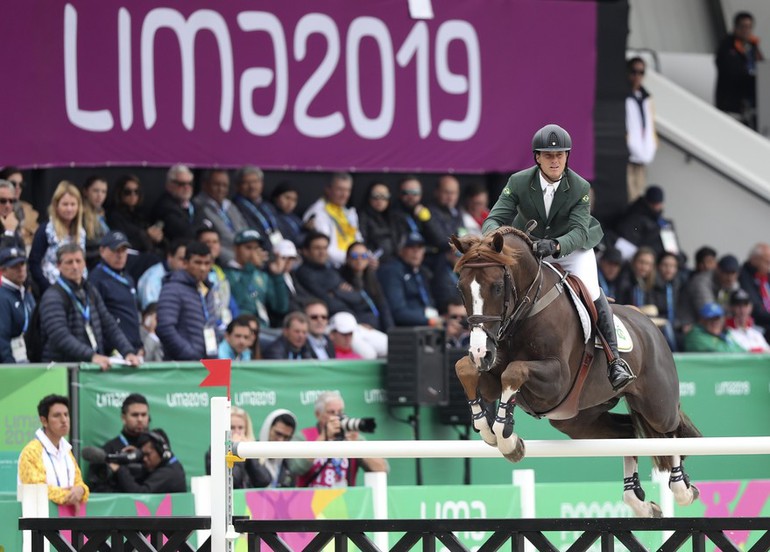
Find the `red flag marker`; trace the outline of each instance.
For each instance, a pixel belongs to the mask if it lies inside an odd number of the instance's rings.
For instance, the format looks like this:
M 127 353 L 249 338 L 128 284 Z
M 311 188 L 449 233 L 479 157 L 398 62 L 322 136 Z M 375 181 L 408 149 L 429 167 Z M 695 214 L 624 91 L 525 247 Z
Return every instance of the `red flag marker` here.
M 203 381 L 199 385 L 200 387 L 223 386 L 227 387 L 227 397 L 230 401 L 231 389 L 231 359 L 202 359 L 201 363 L 208 369 L 209 373 Z

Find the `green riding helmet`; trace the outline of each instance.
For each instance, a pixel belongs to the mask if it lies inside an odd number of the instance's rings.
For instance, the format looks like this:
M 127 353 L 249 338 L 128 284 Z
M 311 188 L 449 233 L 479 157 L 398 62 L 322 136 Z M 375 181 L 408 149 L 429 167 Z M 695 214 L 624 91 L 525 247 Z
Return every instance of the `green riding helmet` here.
M 554 124 L 548 124 L 537 131 L 533 137 L 532 142 L 532 148 L 533 152 L 546 151 L 570 151 L 572 146 L 572 141 L 568 132 L 558 125 Z

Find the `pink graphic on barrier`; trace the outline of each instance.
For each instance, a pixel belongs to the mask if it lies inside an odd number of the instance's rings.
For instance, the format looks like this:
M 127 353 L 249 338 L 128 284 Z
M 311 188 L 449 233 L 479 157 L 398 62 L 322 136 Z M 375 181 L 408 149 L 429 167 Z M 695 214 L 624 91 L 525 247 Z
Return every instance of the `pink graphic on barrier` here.
M 136 511 L 138 517 L 145 517 L 168 516 L 172 516 L 172 498 L 168 493 L 161 501 L 156 509 L 155 514 L 151 511 L 148 505 L 137 500 L 135 502 Z M 163 540 L 164 545 L 168 540 L 164 535 Z
M 85 517 L 87 514 L 87 503 L 76 505 L 67 504 L 58 506 L 58 518 L 81 517 Z M 61 531 L 61 535 L 67 543 L 71 543 L 71 531 L 67 530 Z M 86 538 L 84 542 L 88 542 Z
M 758 481 L 749 481 L 744 491 L 730 511 L 730 506 L 738 496 L 742 483 L 738 481 L 706 482 L 697 483 L 700 491 L 700 500 L 707 507 L 703 517 L 758 517 L 761 513 L 770 496 L 770 481 L 764 480 Z M 737 546 L 742 547 L 748 540 L 749 531 L 725 531 Z
M 315 493 L 296 491 L 282 491 L 278 492 L 247 492 L 244 497 L 252 518 L 265 520 L 276 519 L 316 519 L 318 513 L 313 511 L 313 497 Z M 287 533 L 280 536 L 292 550 L 302 550 L 315 535 L 311 533 Z

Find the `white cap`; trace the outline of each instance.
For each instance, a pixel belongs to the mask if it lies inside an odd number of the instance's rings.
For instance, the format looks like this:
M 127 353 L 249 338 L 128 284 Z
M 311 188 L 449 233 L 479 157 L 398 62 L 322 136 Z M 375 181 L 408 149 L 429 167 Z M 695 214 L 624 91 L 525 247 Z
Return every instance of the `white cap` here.
M 329 322 L 328 331 L 336 331 L 343 334 L 348 334 L 354 332 L 358 325 L 357 321 L 353 314 L 346 312 L 339 312 L 332 316 Z
M 284 257 L 297 257 L 297 250 L 295 245 L 291 240 L 284 239 L 275 247 L 275 251 L 279 256 Z

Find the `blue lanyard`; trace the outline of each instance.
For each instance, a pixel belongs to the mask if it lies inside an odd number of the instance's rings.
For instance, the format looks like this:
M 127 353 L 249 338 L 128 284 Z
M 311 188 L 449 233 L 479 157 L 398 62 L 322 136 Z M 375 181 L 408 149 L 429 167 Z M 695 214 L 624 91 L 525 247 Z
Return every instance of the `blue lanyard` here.
M 85 291 L 85 309 L 80 301 L 75 295 L 71 289 L 64 281 L 61 277 L 57 277 L 57 282 L 65 291 L 68 295 L 73 301 L 78 310 L 87 324 L 90 322 L 90 305 L 87 291 Z
M 26 300 L 23 294 L 20 302 L 24 312 L 24 322 L 22 332 L 22 334 L 26 333 L 29 325 L 29 318 L 30 314 Z
M 247 198 L 239 195 L 235 200 L 238 204 L 242 205 L 258 219 L 263 228 L 266 233 L 272 233 L 273 229 L 277 227 L 277 224 L 272 215 L 268 214 L 271 220 L 269 222 L 255 204 Z
M 415 221 L 414 220 L 410 214 L 406 219 L 411 231 L 416 233 L 420 233 L 419 228 Z
M 644 303 L 644 292 L 639 285 L 634 285 L 634 305 L 638 307 L 642 306 Z
M 124 446 L 128 446 L 129 444 L 127 440 L 123 434 L 121 432 L 118 437 L 121 442 Z
M 132 294 L 136 294 L 136 290 L 131 284 L 128 279 L 112 270 L 106 265 L 100 262 L 97 267 L 104 271 L 108 275 L 122 284 L 129 288 Z
M 40 439 L 38 439 L 41 443 L 43 445 L 43 449 L 46 453 L 51 463 L 52 468 L 57 482 L 57 487 L 62 487 L 56 468 L 56 465 L 50 453 Z M 65 458 L 65 462 L 67 477 L 65 483 L 69 483 L 70 478 L 69 465 L 66 461 L 66 456 Z
M 199 294 L 201 301 L 204 316 L 205 320 L 205 324 L 209 324 L 208 323 L 210 316 L 204 295 L 202 294 L 204 293 L 199 292 Z
M 189 222 L 192 223 L 194 219 L 195 212 L 195 208 L 192 202 L 190 202 L 187 207 Z
M 360 293 L 375 316 L 379 318 L 379 311 L 377 307 L 374 302 L 369 295 L 364 289 L 360 289 Z
M 424 281 L 421 273 L 417 272 L 415 275 L 415 280 L 417 281 L 421 299 L 425 307 L 430 306 L 430 298 L 424 284 Z
M 284 214 L 283 220 L 285 220 L 292 228 L 297 235 L 301 233 L 301 228 L 299 224 L 292 218 L 291 214 Z
M 218 205 L 217 206 L 217 210 L 218 210 L 221 217 L 230 230 L 234 233 L 235 229 L 232 221 L 224 209 Z
M 671 283 L 667 283 L 666 287 L 667 309 L 668 319 L 673 325 L 674 321 L 674 314 L 673 287 Z

